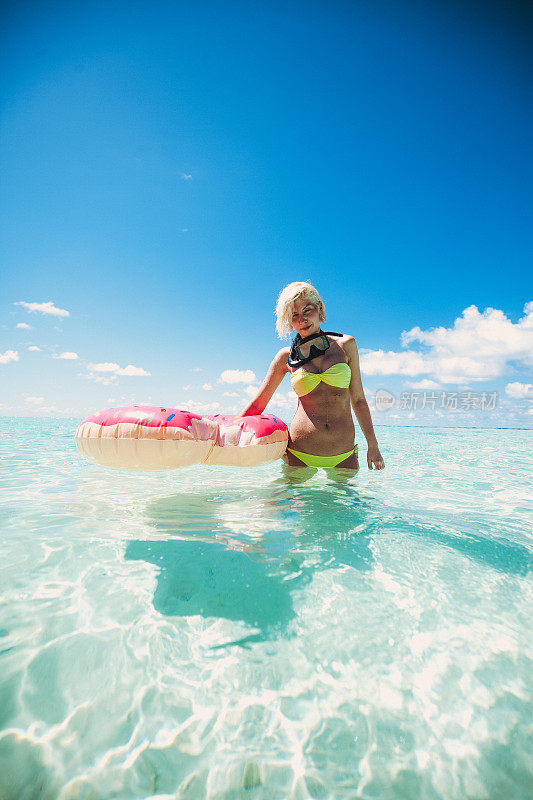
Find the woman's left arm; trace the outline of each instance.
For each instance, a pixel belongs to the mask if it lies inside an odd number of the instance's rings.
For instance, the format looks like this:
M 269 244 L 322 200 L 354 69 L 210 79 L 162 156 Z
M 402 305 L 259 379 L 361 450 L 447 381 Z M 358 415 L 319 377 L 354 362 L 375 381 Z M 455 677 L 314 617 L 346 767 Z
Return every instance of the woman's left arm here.
M 351 369 L 351 379 L 349 388 L 351 404 L 359 424 L 368 444 L 367 459 L 368 468 L 383 469 L 385 465 L 379 449 L 372 422 L 370 411 L 365 397 L 361 379 L 358 350 L 354 338 L 349 336 L 343 344 L 343 348 L 348 358 L 348 363 Z

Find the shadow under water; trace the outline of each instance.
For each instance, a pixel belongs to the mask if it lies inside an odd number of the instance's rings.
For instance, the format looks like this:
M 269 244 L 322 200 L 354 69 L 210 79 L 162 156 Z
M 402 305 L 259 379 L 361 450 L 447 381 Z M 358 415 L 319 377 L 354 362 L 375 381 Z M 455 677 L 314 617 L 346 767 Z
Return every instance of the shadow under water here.
M 287 633 L 288 625 L 295 616 L 292 594 L 310 581 L 316 571 L 347 565 L 364 572 L 371 567 L 372 555 L 369 545 L 369 504 L 361 499 L 352 486 L 343 484 L 317 488 L 288 480 L 283 476 L 264 487 L 230 488 L 222 494 L 208 491 L 177 494 L 150 502 L 144 512 L 151 527 L 166 539 L 139 540 L 128 542 L 125 557 L 130 560 L 143 560 L 159 568 L 153 603 L 156 611 L 169 616 L 191 616 L 216 617 L 241 622 L 259 632 L 231 644 L 243 644 Z
M 234 643 L 241 644 L 290 633 L 290 623 L 295 617 L 293 594 L 307 584 L 316 572 L 348 566 L 362 573 L 372 568 L 374 561 L 370 540 L 377 535 L 395 535 L 422 540 L 429 547 L 450 548 L 492 569 L 514 575 L 526 575 L 531 565 L 529 551 L 516 543 L 483 535 L 483 530 L 469 530 L 466 521 L 460 526 L 428 518 L 414 519 L 409 511 L 403 514 L 365 495 L 363 491 L 341 475 L 319 484 L 309 481 L 315 470 L 281 469 L 280 475 L 261 486 L 231 486 L 220 491 L 197 489 L 148 502 L 144 516 L 156 535 L 153 539 L 129 542 L 125 558 L 153 563 L 159 570 L 153 604 L 156 611 L 169 616 L 200 616 L 241 622 L 255 632 Z

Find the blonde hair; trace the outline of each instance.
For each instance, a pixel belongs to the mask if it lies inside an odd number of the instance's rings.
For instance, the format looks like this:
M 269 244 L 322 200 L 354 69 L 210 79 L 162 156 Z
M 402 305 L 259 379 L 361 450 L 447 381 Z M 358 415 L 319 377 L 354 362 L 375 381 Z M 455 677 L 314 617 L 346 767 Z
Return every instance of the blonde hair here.
M 294 309 L 294 304 L 297 299 L 304 298 L 309 300 L 319 311 L 319 318 L 320 322 L 326 321 L 325 309 L 323 301 L 314 286 L 307 282 L 292 282 L 281 291 L 278 298 L 275 311 L 276 321 L 276 328 L 279 338 L 282 339 L 290 335 L 293 329 L 291 322 Z

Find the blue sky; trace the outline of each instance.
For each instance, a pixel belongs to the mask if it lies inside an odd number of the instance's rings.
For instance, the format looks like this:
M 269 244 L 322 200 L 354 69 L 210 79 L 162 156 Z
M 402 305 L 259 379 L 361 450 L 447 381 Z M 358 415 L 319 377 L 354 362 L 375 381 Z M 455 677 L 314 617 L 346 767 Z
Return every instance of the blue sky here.
M 533 385 L 533 294 L 526 276 L 531 264 L 531 67 L 519 7 L 475 4 L 363 3 L 124 3 L 8 3 L 4 5 L 0 138 L 0 382 L 0 413 L 77 416 L 111 405 L 145 403 L 227 412 L 244 408 L 278 347 L 272 312 L 278 292 L 289 281 L 310 279 L 325 297 L 328 328 L 354 334 L 362 355 L 363 381 L 371 407 L 378 388 L 394 396 L 393 408 L 373 413 L 376 424 L 457 424 L 531 426 Z M 286 379 L 270 408 L 288 421 L 296 405 Z M 477 409 L 482 393 L 498 395 L 496 407 Z M 424 392 L 437 392 L 436 406 L 424 399 Z

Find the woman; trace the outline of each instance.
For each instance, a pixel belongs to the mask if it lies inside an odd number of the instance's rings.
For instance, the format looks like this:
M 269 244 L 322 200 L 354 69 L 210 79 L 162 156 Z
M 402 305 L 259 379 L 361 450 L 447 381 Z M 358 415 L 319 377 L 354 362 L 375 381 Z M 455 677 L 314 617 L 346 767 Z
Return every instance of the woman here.
M 261 415 L 286 373 L 290 373 L 292 386 L 299 398 L 297 410 L 290 426 L 288 447 L 284 459 L 289 466 L 333 467 L 358 469 L 357 447 L 354 443 L 355 431 L 351 411 L 350 402 L 368 444 L 367 461 L 369 469 L 383 469 L 385 465 L 379 450 L 361 380 L 357 347 L 354 338 L 348 335 L 324 333 L 319 326 L 326 319 L 324 304 L 315 288 L 307 282 L 294 282 L 285 287 L 280 294 L 276 308 L 276 328 L 281 339 L 295 331 L 297 335 L 291 347 L 282 348 L 274 358 L 259 392 L 242 415 Z

